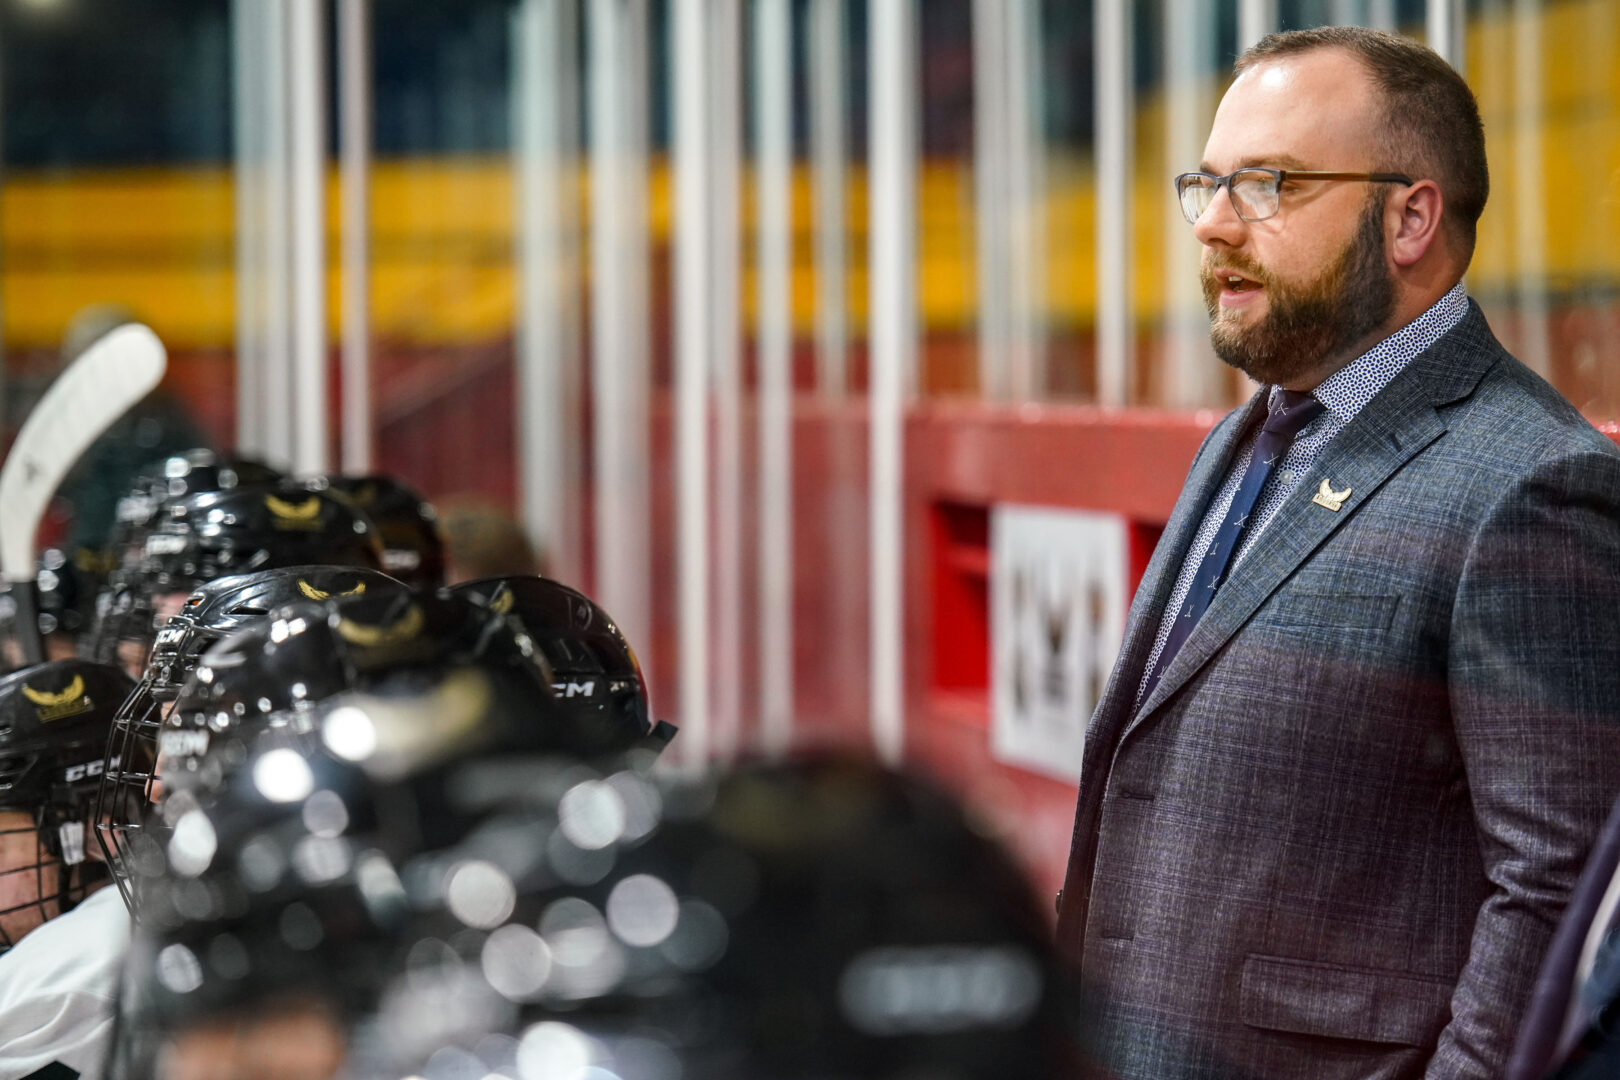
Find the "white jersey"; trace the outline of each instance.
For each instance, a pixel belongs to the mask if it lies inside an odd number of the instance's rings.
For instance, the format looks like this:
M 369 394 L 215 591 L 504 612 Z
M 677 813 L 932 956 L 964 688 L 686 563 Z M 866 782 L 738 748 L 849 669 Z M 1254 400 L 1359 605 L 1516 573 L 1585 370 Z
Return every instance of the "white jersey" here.
M 52 1080 L 99 1080 L 111 1038 L 119 968 L 131 942 L 130 917 L 115 885 L 104 886 L 72 910 L 37 927 L 0 958 L 0 1077 L 4 1080 Z

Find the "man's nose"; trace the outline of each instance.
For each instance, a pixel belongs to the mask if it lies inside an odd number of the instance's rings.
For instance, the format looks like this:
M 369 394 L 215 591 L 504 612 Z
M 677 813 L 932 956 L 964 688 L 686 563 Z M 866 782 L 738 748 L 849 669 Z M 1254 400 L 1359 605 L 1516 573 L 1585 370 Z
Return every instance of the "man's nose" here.
M 1248 225 L 1236 212 L 1227 187 L 1223 185 L 1216 190 L 1212 200 L 1193 225 L 1194 233 L 1200 243 L 1209 246 L 1219 243 L 1234 247 L 1241 245 L 1246 236 Z

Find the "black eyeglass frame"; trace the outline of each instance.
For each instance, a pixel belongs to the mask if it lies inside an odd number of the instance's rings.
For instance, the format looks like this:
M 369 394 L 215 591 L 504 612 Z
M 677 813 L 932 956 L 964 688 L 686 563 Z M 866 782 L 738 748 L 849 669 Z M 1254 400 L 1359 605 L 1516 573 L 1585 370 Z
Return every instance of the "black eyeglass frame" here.
M 1188 224 L 1195 224 L 1202 213 L 1190 216 L 1185 197 L 1189 178 L 1202 177 L 1214 182 L 1210 197 L 1211 204 L 1222 186 L 1226 187 L 1234 211 L 1241 220 L 1251 223 L 1267 220 L 1275 216 L 1281 207 L 1280 191 L 1282 184 L 1290 180 L 1385 182 L 1411 185 L 1416 181 L 1403 173 L 1286 170 L 1265 167 L 1251 166 L 1235 170 L 1221 177 L 1200 170 L 1178 174 L 1173 181 L 1179 206 Z M 1272 194 L 1276 198 L 1277 208 L 1270 213 L 1259 217 L 1250 217 L 1243 212 L 1237 199 L 1232 197 L 1232 184 L 1239 175 L 1261 173 L 1272 178 Z

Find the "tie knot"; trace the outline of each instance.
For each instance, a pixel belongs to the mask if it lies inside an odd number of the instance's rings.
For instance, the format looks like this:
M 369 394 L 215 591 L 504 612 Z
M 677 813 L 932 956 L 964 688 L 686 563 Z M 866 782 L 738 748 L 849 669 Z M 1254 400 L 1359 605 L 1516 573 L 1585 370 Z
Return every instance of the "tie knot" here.
M 1263 426 L 1263 431 L 1290 439 L 1324 411 L 1324 405 L 1310 394 L 1280 388 L 1270 406 L 1268 416 Z

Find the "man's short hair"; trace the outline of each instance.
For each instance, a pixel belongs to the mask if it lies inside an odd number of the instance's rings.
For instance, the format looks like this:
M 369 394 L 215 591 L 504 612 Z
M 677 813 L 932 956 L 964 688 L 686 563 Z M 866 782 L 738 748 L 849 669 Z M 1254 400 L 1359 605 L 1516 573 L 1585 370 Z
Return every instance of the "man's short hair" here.
M 1373 171 L 1401 171 L 1418 179 L 1427 178 L 1437 181 L 1444 199 L 1443 226 L 1448 227 L 1456 251 L 1466 264 L 1474 248 L 1477 222 L 1487 202 L 1489 182 L 1483 127 L 1475 96 L 1462 76 L 1432 49 L 1411 39 L 1383 31 L 1359 27 L 1337 26 L 1269 34 L 1243 53 L 1234 65 L 1235 74 L 1272 59 L 1328 48 L 1347 50 L 1367 68 L 1384 100 L 1382 150 L 1385 160 L 1362 166 Z

